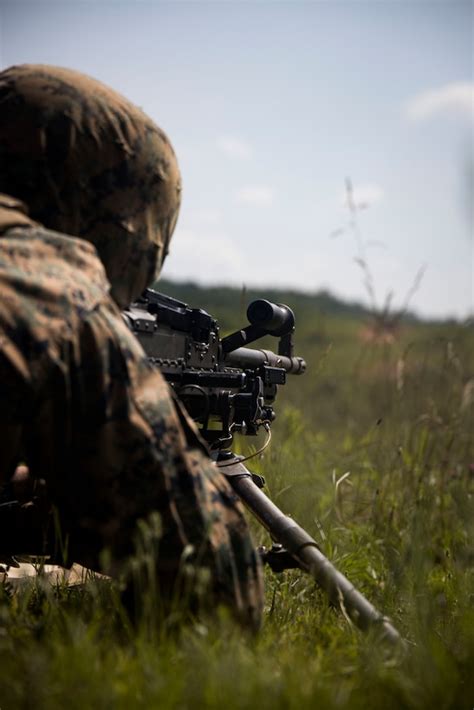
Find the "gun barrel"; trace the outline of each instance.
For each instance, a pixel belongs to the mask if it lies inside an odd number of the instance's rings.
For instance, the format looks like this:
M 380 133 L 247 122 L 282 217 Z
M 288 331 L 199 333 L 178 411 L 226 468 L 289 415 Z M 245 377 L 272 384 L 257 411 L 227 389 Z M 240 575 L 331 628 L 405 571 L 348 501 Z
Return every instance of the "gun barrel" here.
M 252 479 L 252 475 L 236 458 L 236 463 L 222 469 L 236 493 L 249 509 L 277 542 L 281 543 L 286 549 L 315 580 L 320 587 L 326 592 L 331 602 L 345 613 L 355 625 L 363 630 L 378 629 L 382 637 L 395 644 L 403 644 L 399 633 L 385 616 L 374 607 L 324 555 L 313 538 L 291 518 L 287 517 L 257 486 Z
M 256 369 L 263 365 L 282 368 L 289 374 L 303 374 L 306 369 L 306 363 L 304 359 L 297 356 L 289 357 L 273 353 L 272 351 L 241 347 L 225 354 L 224 360 L 226 364 L 244 369 Z

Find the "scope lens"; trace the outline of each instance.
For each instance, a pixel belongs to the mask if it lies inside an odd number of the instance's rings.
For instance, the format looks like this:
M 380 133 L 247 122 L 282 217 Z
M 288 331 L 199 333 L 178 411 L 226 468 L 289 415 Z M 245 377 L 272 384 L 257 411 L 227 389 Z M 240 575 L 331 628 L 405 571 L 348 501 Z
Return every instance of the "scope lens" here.
M 247 314 L 248 320 L 252 323 L 258 323 L 265 322 L 272 319 L 274 315 L 272 305 L 267 301 L 263 299 L 253 301 L 248 307 Z

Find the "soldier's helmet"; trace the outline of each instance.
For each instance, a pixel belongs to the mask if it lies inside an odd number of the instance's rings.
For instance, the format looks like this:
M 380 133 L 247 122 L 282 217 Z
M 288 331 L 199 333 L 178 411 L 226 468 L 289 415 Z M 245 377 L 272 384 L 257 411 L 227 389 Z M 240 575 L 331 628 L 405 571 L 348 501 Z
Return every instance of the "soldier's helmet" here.
M 140 294 L 157 276 L 166 255 L 179 210 L 181 184 L 179 171 L 173 148 L 163 131 L 144 113 L 123 97 L 100 82 L 72 70 L 40 65 L 22 65 L 12 67 L 0 73 L 0 191 L 21 199 L 27 206 L 31 217 L 48 228 L 86 239 L 94 244 L 105 267 L 112 289 L 112 295 L 120 306 L 125 306 Z

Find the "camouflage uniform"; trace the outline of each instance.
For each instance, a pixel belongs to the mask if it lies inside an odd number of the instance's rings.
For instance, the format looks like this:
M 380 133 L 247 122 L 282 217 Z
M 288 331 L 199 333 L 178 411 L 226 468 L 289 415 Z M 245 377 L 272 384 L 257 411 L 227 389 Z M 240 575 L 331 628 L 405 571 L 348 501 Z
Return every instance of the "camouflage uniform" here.
M 0 476 L 7 481 L 20 461 L 26 461 L 33 476 L 46 478 L 49 496 L 60 513 L 61 524 L 69 539 L 70 558 L 97 570 L 102 549 L 108 548 L 119 563 L 132 553 L 137 521 L 158 510 L 163 529 L 156 566 L 163 595 L 172 594 L 183 552 L 192 549 L 194 564 L 210 570 L 210 599 L 229 605 L 247 624 L 259 625 L 263 596 L 260 564 L 251 542 L 243 511 L 223 476 L 206 455 L 205 448 L 193 424 L 173 398 L 161 374 L 147 363 L 140 345 L 124 324 L 119 307 L 128 304 L 155 276 L 166 253 L 179 208 L 180 174 L 167 137 L 140 111 L 101 84 L 76 73 L 49 67 L 21 66 L 0 73 L 0 191 L 16 196 L 0 195 Z M 28 204 L 30 218 L 21 200 Z

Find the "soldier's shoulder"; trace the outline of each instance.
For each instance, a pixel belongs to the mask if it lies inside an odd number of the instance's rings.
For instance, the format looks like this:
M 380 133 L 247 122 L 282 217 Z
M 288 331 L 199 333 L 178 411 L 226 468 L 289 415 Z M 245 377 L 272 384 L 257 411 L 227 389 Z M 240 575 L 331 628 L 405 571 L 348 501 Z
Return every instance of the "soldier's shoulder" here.
M 0 332 L 9 349 L 8 359 L 25 378 L 41 383 L 50 370 L 51 362 L 60 363 L 66 342 L 78 349 L 89 320 L 95 315 L 100 321 L 93 335 L 103 344 L 106 339 L 100 330 L 105 326 L 110 334 L 109 338 L 116 342 L 120 333 L 121 319 L 120 312 L 110 296 L 110 286 L 95 248 L 86 241 L 50 230 L 38 225 L 14 226 L 0 234 Z
M 0 238 L 0 279 L 7 280 L 14 277 L 20 289 L 23 284 L 28 291 L 35 285 L 37 297 L 41 298 L 42 292 L 46 298 L 48 292 L 62 300 L 81 301 L 83 306 L 93 308 L 96 303 L 108 297 L 110 286 L 103 266 L 93 245 L 85 240 L 48 229 L 39 224 L 10 227 Z

